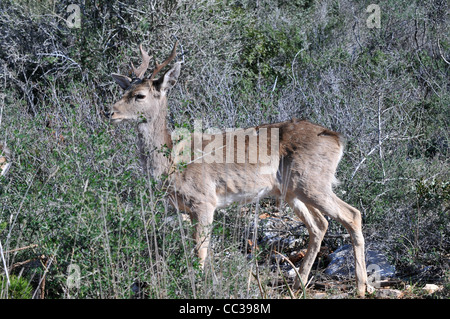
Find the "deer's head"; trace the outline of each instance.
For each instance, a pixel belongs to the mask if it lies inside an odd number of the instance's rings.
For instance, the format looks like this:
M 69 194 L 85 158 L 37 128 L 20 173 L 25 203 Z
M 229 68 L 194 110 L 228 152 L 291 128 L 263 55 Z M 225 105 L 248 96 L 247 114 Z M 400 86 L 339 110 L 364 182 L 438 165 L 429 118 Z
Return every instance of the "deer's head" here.
M 132 63 L 133 79 L 127 76 L 116 74 L 111 75 L 121 88 L 125 90 L 123 97 L 113 105 L 108 115 L 114 124 L 123 120 L 138 121 L 143 119 L 148 120 L 154 118 L 155 114 L 159 114 L 161 109 L 166 107 L 167 97 L 167 93 L 175 84 L 180 73 L 181 66 L 181 62 L 177 62 L 173 67 L 162 76 L 155 80 L 156 75 L 175 58 L 177 42 L 176 41 L 171 54 L 161 65 L 157 63 L 151 75 L 146 79 L 144 75 L 149 66 L 150 58 L 147 52 L 143 50 L 142 45 L 140 45 L 140 50 L 142 58 L 142 64 L 136 69 Z

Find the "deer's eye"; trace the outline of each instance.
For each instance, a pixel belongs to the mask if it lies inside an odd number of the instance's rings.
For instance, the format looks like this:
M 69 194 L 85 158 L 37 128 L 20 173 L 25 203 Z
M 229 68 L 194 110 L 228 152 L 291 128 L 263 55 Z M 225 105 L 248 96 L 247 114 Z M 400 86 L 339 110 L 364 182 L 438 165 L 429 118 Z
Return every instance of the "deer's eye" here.
M 138 94 L 134 97 L 138 100 L 139 99 L 143 99 L 147 96 L 141 94 Z

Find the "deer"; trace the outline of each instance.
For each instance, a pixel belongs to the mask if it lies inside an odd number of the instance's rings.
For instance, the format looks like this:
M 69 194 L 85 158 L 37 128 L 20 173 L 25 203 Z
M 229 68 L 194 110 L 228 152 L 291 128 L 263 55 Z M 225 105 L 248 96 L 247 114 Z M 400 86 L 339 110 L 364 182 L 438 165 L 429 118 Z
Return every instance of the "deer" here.
M 350 234 L 355 258 L 356 293 L 363 298 L 369 289 L 365 261 L 364 239 L 362 231 L 362 217 L 360 211 L 342 200 L 332 191 L 337 181 L 335 175 L 338 164 L 343 156 L 345 140 L 341 134 L 306 120 L 294 119 L 278 123 L 260 125 L 234 134 L 224 133 L 214 135 L 214 139 L 235 153 L 230 156 L 230 150 L 220 153 L 217 147 L 213 152 L 215 161 L 195 160 L 194 156 L 178 170 L 174 154 L 161 151 L 164 147 L 171 149 L 176 145 L 167 123 L 168 107 L 167 96 L 178 80 L 183 62 L 177 62 L 161 76 L 157 76 L 176 56 L 177 40 L 170 55 L 160 64 L 156 63 L 149 77 L 145 76 L 151 58 L 141 45 L 139 46 L 142 62 L 137 68 L 131 63 L 132 77 L 113 73 L 112 78 L 124 91 L 123 96 L 105 112 L 112 125 L 123 121 L 136 122 L 137 141 L 143 172 L 158 181 L 164 175 L 169 181 L 168 199 L 177 210 L 188 213 L 194 225 L 195 250 L 202 268 L 208 255 L 215 209 L 228 207 L 233 202 L 247 203 L 269 197 L 285 201 L 305 225 L 309 234 L 307 250 L 294 281 L 294 290 L 306 284 L 328 226 L 327 216 L 342 224 Z M 194 150 L 204 151 L 212 141 L 194 136 L 190 143 Z M 258 156 L 263 148 L 269 160 L 259 164 L 263 156 Z M 239 146 L 245 152 L 237 155 Z M 255 152 L 257 160 L 249 161 Z

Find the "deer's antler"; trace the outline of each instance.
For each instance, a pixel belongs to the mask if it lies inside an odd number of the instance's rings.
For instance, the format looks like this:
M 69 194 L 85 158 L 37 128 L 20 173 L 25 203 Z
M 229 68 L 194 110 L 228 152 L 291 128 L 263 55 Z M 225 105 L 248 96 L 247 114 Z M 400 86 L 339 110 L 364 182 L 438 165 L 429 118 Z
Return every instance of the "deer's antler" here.
M 131 63 L 133 73 L 137 78 L 141 79 L 148 68 L 150 60 L 150 57 L 147 52 L 143 50 L 142 44 L 140 44 L 139 48 L 141 53 L 142 61 L 141 65 L 137 68 L 134 67 L 133 63 Z
M 178 42 L 179 41 L 176 41 L 172 50 L 171 54 L 165 61 L 160 64 L 159 64 L 155 62 L 156 65 L 154 70 L 153 70 L 152 74 L 149 78 L 150 80 L 154 80 L 155 76 L 166 66 L 176 57 L 176 49 Z

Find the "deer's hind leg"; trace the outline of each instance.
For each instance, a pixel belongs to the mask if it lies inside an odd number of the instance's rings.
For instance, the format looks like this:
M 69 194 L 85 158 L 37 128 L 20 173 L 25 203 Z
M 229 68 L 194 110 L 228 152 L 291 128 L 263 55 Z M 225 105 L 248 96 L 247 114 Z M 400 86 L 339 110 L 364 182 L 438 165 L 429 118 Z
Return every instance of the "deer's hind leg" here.
M 299 271 L 301 282 L 301 284 L 297 277 L 294 284 L 294 289 L 300 288 L 300 284 L 306 285 L 310 271 L 320 249 L 321 243 L 328 227 L 328 222 L 320 212 L 313 207 L 307 207 L 298 197 L 288 197 L 287 200 L 290 206 L 305 225 L 309 233 L 309 242 L 306 255 L 304 257 Z
M 319 192 L 320 191 L 309 192 L 307 196 L 304 192 L 300 191 L 300 199 L 309 207 L 313 207 L 310 211 L 323 213 L 324 215 L 328 216 L 342 224 L 350 234 L 354 251 L 355 259 L 355 272 L 357 284 L 357 291 L 359 296 L 364 297 L 367 286 L 367 275 L 365 262 L 364 239 L 362 232 L 362 220 L 360 211 L 340 199 L 329 189 L 324 188 L 324 190 Z

